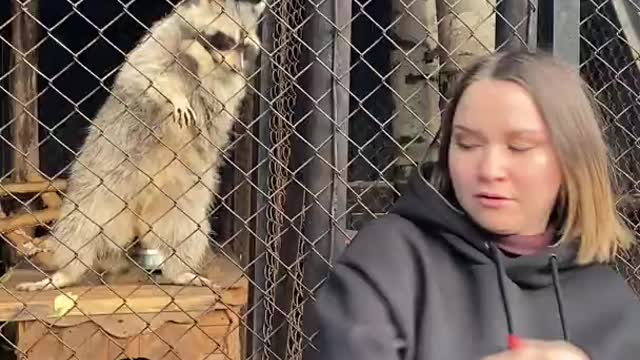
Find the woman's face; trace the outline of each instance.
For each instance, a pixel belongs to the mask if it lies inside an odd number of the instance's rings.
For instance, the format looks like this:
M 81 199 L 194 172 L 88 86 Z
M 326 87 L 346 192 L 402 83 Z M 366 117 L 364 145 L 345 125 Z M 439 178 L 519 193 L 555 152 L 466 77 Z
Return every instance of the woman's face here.
M 450 174 L 457 200 L 473 220 L 486 229 L 497 234 L 511 234 L 530 235 L 542 233 L 546 228 L 560 189 L 562 178 L 559 162 L 551 142 L 547 127 L 533 100 L 524 88 L 513 82 L 494 80 L 481 80 L 470 85 L 464 92 L 458 104 L 452 124 L 452 136 L 448 154 Z

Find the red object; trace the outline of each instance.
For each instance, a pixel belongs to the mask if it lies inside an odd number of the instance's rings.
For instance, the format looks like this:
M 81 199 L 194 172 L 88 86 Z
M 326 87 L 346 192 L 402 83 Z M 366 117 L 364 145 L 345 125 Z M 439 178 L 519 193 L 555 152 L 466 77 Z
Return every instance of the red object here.
M 520 347 L 521 345 L 521 338 L 515 335 L 509 335 L 508 338 L 508 347 L 510 350 L 514 350 Z

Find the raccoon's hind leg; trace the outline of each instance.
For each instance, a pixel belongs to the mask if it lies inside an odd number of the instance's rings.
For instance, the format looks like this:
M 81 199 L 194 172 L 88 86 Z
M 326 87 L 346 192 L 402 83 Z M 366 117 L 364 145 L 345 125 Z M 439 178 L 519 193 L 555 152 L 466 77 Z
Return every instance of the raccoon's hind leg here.
M 99 233 L 99 228 L 83 213 L 75 209 L 73 204 L 66 200 L 63 204 L 61 219 L 55 224 L 49 247 L 52 260 L 57 270 L 51 277 L 35 282 L 19 283 L 16 288 L 20 291 L 28 291 L 45 290 L 69 286 L 79 282 L 87 270 L 87 268 L 92 266 L 95 259 L 96 242 L 102 239 L 95 238 Z
M 203 260 L 209 248 L 207 234 L 210 226 L 203 224 L 199 230 L 193 220 L 176 208 L 173 208 L 153 225 L 152 229 L 143 236 L 142 242 L 152 247 L 158 248 L 165 259 L 162 268 L 163 276 L 173 283 L 179 285 L 188 285 L 216 287 L 211 281 L 203 276 L 197 274 L 201 269 Z
M 135 267 L 135 264 L 126 256 L 127 248 L 113 245 L 114 244 L 108 244 L 98 258 L 98 261 L 103 274 L 114 276 L 119 275 Z
M 100 187 L 88 201 L 94 203 L 91 207 L 87 202 L 74 209 L 74 205 L 66 199 L 64 206 L 61 219 L 55 226 L 51 242 L 61 241 L 52 248 L 52 257 L 58 269 L 51 277 L 35 282 L 22 283 L 17 285 L 17 290 L 26 291 L 46 290 L 65 287 L 77 284 L 88 270 L 93 268 L 99 255 L 107 251 L 114 242 L 122 246 L 132 239 L 134 227 L 133 214 L 127 210 L 122 210 L 122 204 L 113 197 L 108 195 L 108 190 Z M 97 224 L 102 224 L 102 232 Z
M 141 239 L 146 245 L 160 249 L 165 260 L 162 266 L 162 275 L 175 285 L 188 285 L 216 287 L 210 280 L 203 276 L 199 275 L 204 257 L 209 249 L 209 245 L 207 236 L 208 226 L 204 226 L 200 229 L 187 223 L 193 222 L 177 209 L 173 209 L 156 223 L 152 229 Z
M 162 272 L 165 278 L 174 284 L 216 287 L 211 281 L 203 276 L 198 275 L 202 267 L 204 258 L 209 248 L 208 235 L 210 228 L 207 215 L 207 211 L 211 197 L 209 190 L 201 184 L 196 184 L 184 196 L 175 196 L 179 199 L 175 202 L 158 190 L 150 191 L 145 195 L 149 204 L 142 209 L 141 215 L 145 223 L 141 225 L 140 234 L 142 243 L 147 247 L 159 249 L 165 259 L 162 265 Z
M 207 278 L 196 273 L 201 269 L 204 256 L 209 249 L 207 233 L 208 227 L 197 229 L 193 233 L 183 232 L 176 232 L 176 237 L 174 238 L 178 243 L 173 245 L 174 249 L 165 248 L 163 253 L 168 257 L 163 267 L 163 275 L 173 283 L 180 285 L 185 285 L 206 286 L 212 288 L 217 288 L 216 284 Z M 176 222 L 173 226 L 182 226 Z

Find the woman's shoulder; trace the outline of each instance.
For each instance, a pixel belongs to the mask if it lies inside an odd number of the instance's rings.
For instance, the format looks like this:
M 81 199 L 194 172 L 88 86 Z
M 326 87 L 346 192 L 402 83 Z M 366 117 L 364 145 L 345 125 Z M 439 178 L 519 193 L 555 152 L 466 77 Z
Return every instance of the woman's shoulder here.
M 358 231 L 357 236 L 371 236 L 375 234 L 383 234 L 392 233 L 397 236 L 403 236 L 411 238 L 417 237 L 422 238 L 429 238 L 437 236 L 436 226 L 430 231 L 410 219 L 399 214 L 393 213 L 390 212 L 368 222 Z
M 423 249 L 435 240 L 435 235 L 424 231 L 411 221 L 396 214 L 389 213 L 370 221 L 359 230 L 342 255 L 339 262 L 353 264 L 367 268 L 380 268 L 391 269 L 397 267 L 400 272 L 410 271 L 410 264 L 423 258 L 427 252 Z
M 577 276 L 589 284 L 595 284 L 592 287 L 593 291 L 592 295 L 595 296 L 599 294 L 610 294 L 614 296 L 605 296 L 606 302 L 613 303 L 617 306 L 631 305 L 636 306 L 640 305 L 639 298 L 635 291 L 640 291 L 640 281 L 635 283 L 631 280 L 634 276 L 629 277 L 617 270 L 614 264 L 594 264 L 592 265 L 579 268 Z
M 367 246 L 376 245 L 382 248 L 396 248 L 400 246 L 411 246 L 417 242 L 423 243 L 432 241 L 436 236 L 436 234 L 423 229 L 410 220 L 394 213 L 388 213 L 365 224 L 356 234 L 350 244 L 354 246 L 356 245 Z

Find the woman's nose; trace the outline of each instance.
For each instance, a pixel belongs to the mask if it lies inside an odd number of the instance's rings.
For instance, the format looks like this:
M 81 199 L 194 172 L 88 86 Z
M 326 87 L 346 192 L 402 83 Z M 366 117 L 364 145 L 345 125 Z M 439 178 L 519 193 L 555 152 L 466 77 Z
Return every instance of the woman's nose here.
M 484 181 L 498 181 L 503 180 L 506 176 L 506 166 L 507 162 L 506 155 L 503 151 L 495 147 L 487 147 L 481 156 L 478 172 L 480 179 Z

